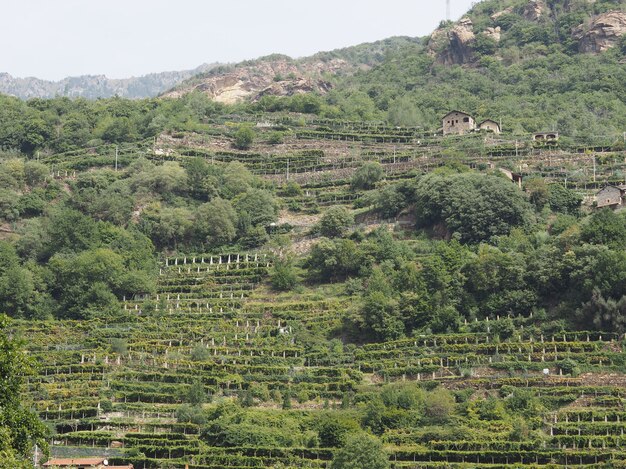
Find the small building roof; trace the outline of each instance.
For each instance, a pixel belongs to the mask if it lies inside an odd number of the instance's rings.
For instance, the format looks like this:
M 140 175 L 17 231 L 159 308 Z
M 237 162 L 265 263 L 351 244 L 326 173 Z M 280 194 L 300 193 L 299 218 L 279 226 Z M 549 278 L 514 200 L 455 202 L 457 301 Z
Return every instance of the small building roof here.
M 93 457 L 91 458 L 72 458 L 56 459 L 52 459 L 43 464 L 44 467 L 65 466 L 95 466 L 102 465 L 106 459 L 99 457 Z
M 450 115 L 454 113 L 457 113 L 465 115 L 473 118 L 474 117 L 470 114 L 466 112 L 457 110 L 452 110 L 442 117 L 442 119 L 444 119 Z
M 610 184 L 605 186 L 597 192 L 599 193 L 605 190 L 610 189 L 614 189 L 622 191 L 626 190 L 626 185 L 612 185 Z
M 492 119 L 486 119 L 484 120 L 477 125 L 480 126 L 486 123 L 492 123 L 497 125 L 499 129 L 500 125 L 497 121 L 496 121 Z

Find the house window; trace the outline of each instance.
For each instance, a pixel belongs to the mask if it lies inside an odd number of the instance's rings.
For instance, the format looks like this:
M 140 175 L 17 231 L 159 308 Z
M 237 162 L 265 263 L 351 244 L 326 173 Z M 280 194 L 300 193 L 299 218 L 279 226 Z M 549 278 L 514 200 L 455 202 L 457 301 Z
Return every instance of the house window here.
M 465 117 L 463 120 L 463 122 L 467 122 L 465 123 L 469 122 L 469 117 Z

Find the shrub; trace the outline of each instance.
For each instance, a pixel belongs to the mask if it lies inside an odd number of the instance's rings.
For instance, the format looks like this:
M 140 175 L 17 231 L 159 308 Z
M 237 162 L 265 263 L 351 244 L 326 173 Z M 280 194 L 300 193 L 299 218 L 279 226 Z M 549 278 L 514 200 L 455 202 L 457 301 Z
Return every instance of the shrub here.
M 336 453 L 331 466 L 332 469 L 358 469 L 362 468 L 373 469 L 388 469 L 390 466 L 389 458 L 380 441 L 375 437 L 364 434 L 356 434 L 348 438 L 344 447 Z
M 337 207 L 332 207 L 324 213 L 320 221 L 320 232 L 322 235 L 330 238 L 342 236 L 354 222 L 354 219 L 351 213 L 344 207 L 336 206 Z
M 351 187 L 354 189 L 361 189 L 365 190 L 372 189 L 378 181 L 382 179 L 384 175 L 384 171 L 382 165 L 377 162 L 367 162 L 357 169 L 351 180 Z
M 115 338 L 111 340 L 111 350 L 113 353 L 117 353 L 121 355 L 126 354 L 128 349 L 127 342 L 124 340 L 119 338 Z
M 234 138 L 234 143 L 235 147 L 242 150 L 246 150 L 251 147 L 255 137 L 255 134 L 252 128 L 247 125 L 241 125 L 235 133 Z
M 274 265 L 270 273 L 270 281 L 273 289 L 279 291 L 291 291 L 298 283 L 298 277 L 292 262 L 288 260 L 277 260 Z

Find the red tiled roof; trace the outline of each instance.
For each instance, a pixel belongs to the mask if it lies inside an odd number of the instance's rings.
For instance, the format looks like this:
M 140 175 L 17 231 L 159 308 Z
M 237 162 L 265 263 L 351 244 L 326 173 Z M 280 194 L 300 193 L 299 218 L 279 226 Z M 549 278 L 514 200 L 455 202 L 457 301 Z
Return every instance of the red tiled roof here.
M 104 458 L 79 458 L 75 459 L 71 458 L 67 458 L 65 459 L 52 459 L 43 464 L 44 467 L 55 466 L 77 466 L 79 465 L 84 466 L 88 466 L 90 465 L 95 466 L 103 464 L 105 460 Z

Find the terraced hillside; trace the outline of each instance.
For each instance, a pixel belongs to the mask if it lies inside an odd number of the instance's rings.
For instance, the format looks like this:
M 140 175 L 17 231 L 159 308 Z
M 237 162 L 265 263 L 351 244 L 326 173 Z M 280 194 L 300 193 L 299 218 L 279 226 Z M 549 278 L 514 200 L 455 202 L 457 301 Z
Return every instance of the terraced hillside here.
M 19 264 L 37 286 L 50 285 L 49 296 L 60 308 L 46 317 L 38 303 L 11 324 L 38 367 L 28 381 L 27 398 L 49 429 L 50 455 L 57 457 L 105 456 L 113 463 L 131 463 L 137 468 L 327 467 L 351 444 L 350 436 L 374 435 L 391 467 L 618 467 L 626 463 L 624 390 L 626 382 L 621 304 L 621 214 L 594 210 L 592 197 L 599 188 L 625 179 L 623 142 L 612 139 L 562 139 L 548 146 L 508 134 L 478 133 L 462 137 L 443 137 L 436 132 L 367 122 L 310 119 L 296 113 L 277 116 L 221 116 L 193 132 L 170 132 L 128 145 L 105 145 L 39 156 L 37 168 L 46 168 L 39 188 L 27 185 L 20 196 L 53 193 L 50 204 L 68 209 L 74 218 L 68 224 L 53 211 L 7 224 L 7 237 L 27 259 Z M 454 210 L 438 220 L 434 204 L 456 186 L 463 192 L 441 202 L 477 197 L 468 181 L 491 181 L 491 189 L 480 189 L 476 205 L 491 211 L 491 190 L 525 211 L 523 222 L 507 212 L 503 231 L 464 237 L 465 226 L 456 226 Z M 231 236 L 220 218 L 196 218 L 208 205 L 225 218 L 237 216 Z M 237 132 L 251 128 L 255 139 L 246 149 L 237 148 Z M 81 307 L 55 289 L 56 280 L 78 297 L 88 290 Z M 140 256 L 147 242 L 159 248 L 158 262 Z M 115 212 L 125 197 L 132 201 L 124 217 Z M 44 231 L 39 241 L 27 230 L 38 222 Z M 43 258 L 49 263 L 45 276 L 32 266 Z M 245 198 L 258 193 L 271 194 L 248 206 Z M 112 296 L 90 287 L 104 282 Z M 77 212 L 93 218 L 93 229 Z M 521 188 L 508 178 L 522 176 Z
M 18 328 L 28 340 L 28 350 L 40 365 L 38 376 L 29 382 L 29 392 L 42 419 L 53 428 L 52 453 L 58 456 L 106 454 L 112 462 L 131 462 L 137 467 L 188 467 L 195 468 L 240 467 L 326 467 L 336 449 L 303 441 L 295 434 L 293 445 L 269 447 L 223 441 L 189 413 L 190 403 L 223 410 L 233 398 L 267 422 L 283 414 L 307 421 L 350 410 L 361 398 L 379 389 L 403 390 L 407 386 L 450 390 L 467 408 L 467 415 L 458 418 L 456 429 L 421 425 L 385 429 L 381 435 L 394 467 L 548 467 L 552 465 L 603 467 L 626 458 L 624 447 L 625 412 L 622 339 L 614 334 L 581 331 L 545 336 L 534 331 L 532 317 L 498 318 L 467 323 L 456 334 L 431 334 L 349 348 L 335 344 L 324 350 L 308 349 L 301 341 L 302 334 L 328 332 L 340 326 L 346 310 L 346 300 L 324 298 L 314 292 L 294 298 L 267 298 L 262 287 L 270 263 L 261 254 L 230 254 L 169 258 L 160 266 L 158 294 L 151 300 L 127 300 L 124 304 L 125 315 L 109 320 L 19 323 Z M 521 412 L 541 411 L 526 422 L 526 435 L 504 418 L 505 406 L 518 405 Z M 588 372 L 576 377 L 570 377 L 572 361 Z

